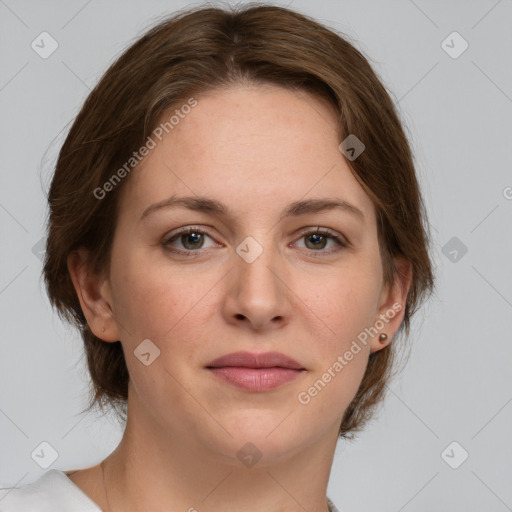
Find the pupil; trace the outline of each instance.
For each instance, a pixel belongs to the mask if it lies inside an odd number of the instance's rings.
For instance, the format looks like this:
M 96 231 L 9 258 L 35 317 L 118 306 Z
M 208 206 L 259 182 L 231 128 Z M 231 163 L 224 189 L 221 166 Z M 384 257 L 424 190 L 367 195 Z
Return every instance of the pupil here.
M 321 245 L 322 248 L 326 245 L 321 243 L 324 242 L 325 242 L 325 238 L 323 235 L 317 234 L 313 234 L 309 236 L 309 238 L 314 241 L 313 242 L 314 247 L 318 248 L 320 243 Z
M 194 232 L 186 234 L 182 236 L 182 241 L 184 246 L 186 247 L 192 245 L 193 247 L 191 248 L 198 248 L 193 246 L 198 245 L 196 244 L 201 245 L 202 239 L 201 240 L 202 234 Z

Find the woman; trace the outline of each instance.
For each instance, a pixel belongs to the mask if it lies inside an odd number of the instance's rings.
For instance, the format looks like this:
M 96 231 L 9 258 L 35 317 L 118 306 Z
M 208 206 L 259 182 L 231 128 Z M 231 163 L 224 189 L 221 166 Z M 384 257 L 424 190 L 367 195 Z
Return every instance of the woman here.
M 113 453 L 96 466 L 74 471 L 49 470 L 37 482 L 4 492 L 0 505 L 2 511 L 25 510 L 128 511 L 337 511 L 326 493 L 337 438 L 348 438 L 361 429 L 383 397 L 399 336 L 408 334 L 411 317 L 433 287 L 424 209 L 408 143 L 390 97 L 364 57 L 347 40 L 305 16 L 284 8 L 262 5 L 232 9 L 199 8 L 182 12 L 151 29 L 113 64 L 87 99 L 62 147 L 49 193 L 50 216 L 44 276 L 51 301 L 58 311 L 81 330 L 92 382 L 90 407 L 113 408 L 126 423 L 122 441 Z

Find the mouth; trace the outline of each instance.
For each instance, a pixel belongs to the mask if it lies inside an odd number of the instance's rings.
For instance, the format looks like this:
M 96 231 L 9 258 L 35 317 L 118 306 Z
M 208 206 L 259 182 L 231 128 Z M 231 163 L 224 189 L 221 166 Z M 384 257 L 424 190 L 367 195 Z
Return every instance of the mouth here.
M 209 363 L 206 367 L 212 374 L 224 381 L 244 390 L 259 392 L 272 390 L 293 380 L 307 371 L 300 363 L 278 352 L 271 352 L 259 354 L 246 352 L 237 352 L 220 357 Z

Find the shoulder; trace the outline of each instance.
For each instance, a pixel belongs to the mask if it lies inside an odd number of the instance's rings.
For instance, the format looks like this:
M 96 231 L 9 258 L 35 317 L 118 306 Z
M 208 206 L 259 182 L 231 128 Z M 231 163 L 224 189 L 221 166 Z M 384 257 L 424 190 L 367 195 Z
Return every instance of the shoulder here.
M 99 508 L 84 494 L 73 483 L 62 470 L 52 469 L 43 474 L 34 482 L 17 487 L 4 488 L 0 489 L 0 512 L 54 512 L 58 510 L 66 510 L 66 512 L 102 512 Z

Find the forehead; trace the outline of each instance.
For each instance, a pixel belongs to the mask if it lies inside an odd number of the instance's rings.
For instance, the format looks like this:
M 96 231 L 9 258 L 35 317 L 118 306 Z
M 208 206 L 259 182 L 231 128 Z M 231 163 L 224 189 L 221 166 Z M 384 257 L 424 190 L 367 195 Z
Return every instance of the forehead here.
M 168 126 L 147 156 L 134 170 L 124 193 L 126 206 L 140 214 L 149 204 L 161 201 L 173 195 L 192 195 L 213 197 L 229 204 L 232 211 L 270 210 L 303 198 L 337 197 L 349 201 L 368 213 L 373 212 L 373 204 L 352 174 L 347 162 L 339 150 L 339 139 L 336 114 L 327 102 L 303 91 L 293 91 L 278 87 L 266 86 L 236 87 L 214 91 L 197 97 L 195 107 L 174 115 L 172 127 Z M 162 116 L 159 127 L 181 108 L 178 104 Z

